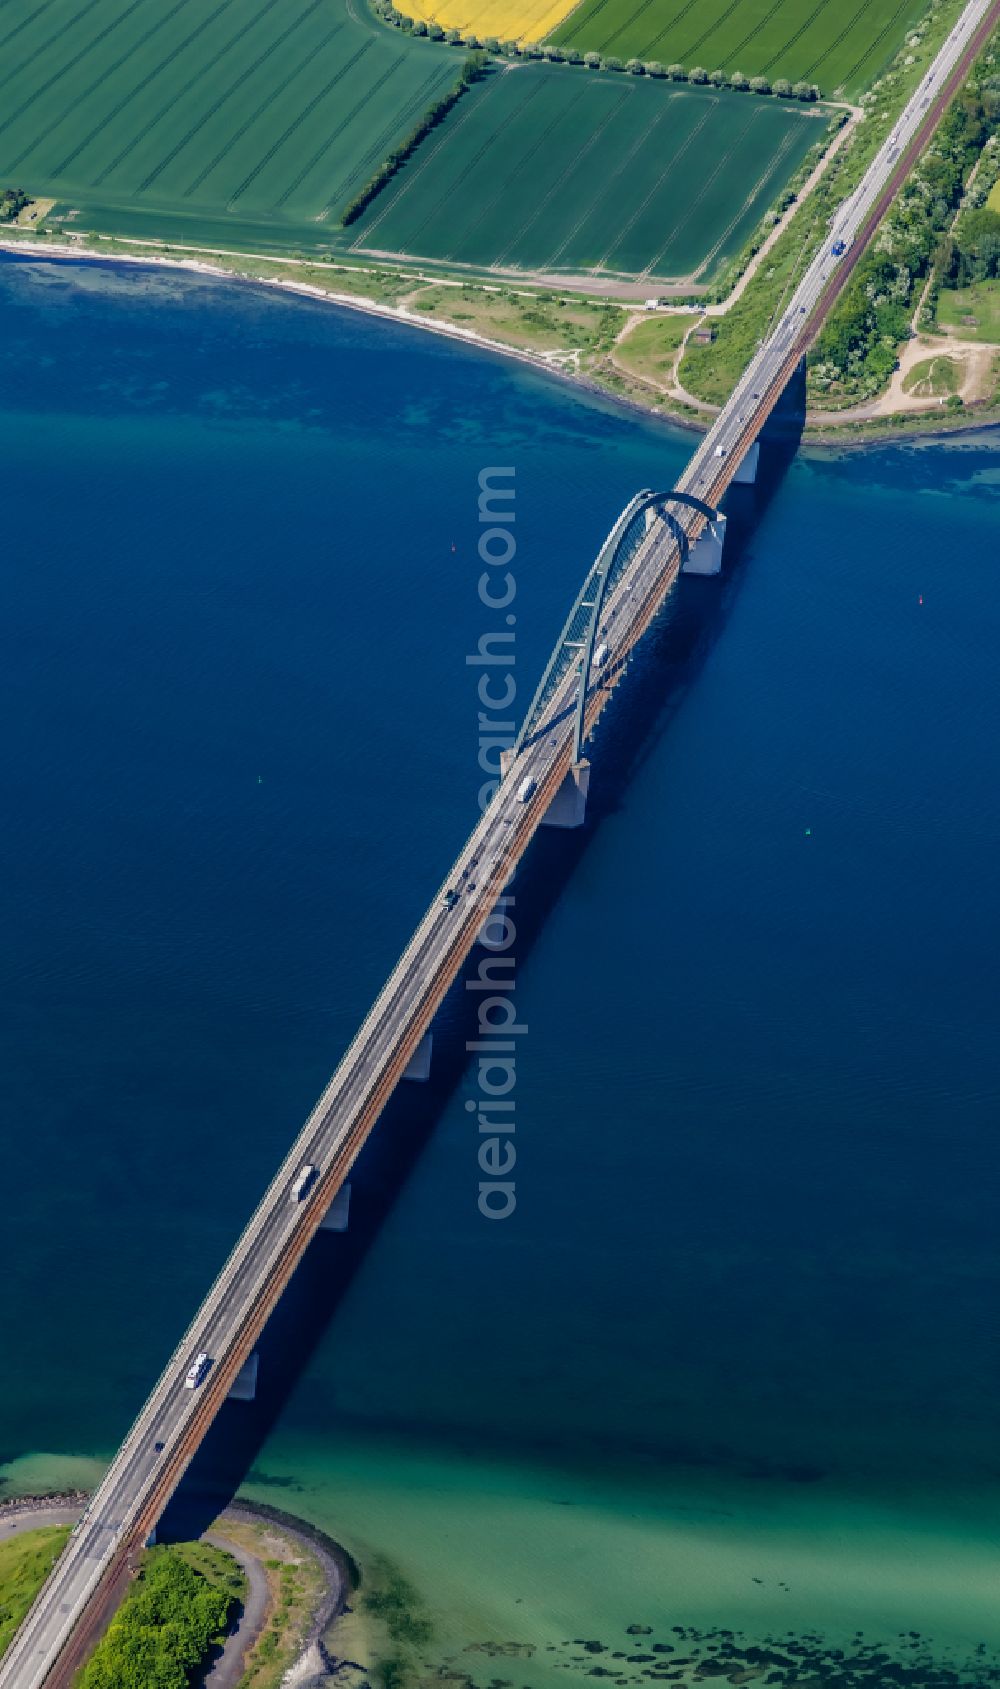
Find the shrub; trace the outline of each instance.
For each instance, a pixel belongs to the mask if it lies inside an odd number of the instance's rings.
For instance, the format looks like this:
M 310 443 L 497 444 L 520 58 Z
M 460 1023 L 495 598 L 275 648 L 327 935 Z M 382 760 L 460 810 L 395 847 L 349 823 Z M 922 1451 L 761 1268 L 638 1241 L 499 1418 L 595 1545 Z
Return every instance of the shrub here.
M 440 24 L 435 22 L 428 25 L 428 34 L 429 38 L 436 41 L 440 41 L 444 39 L 444 30 Z
M 464 43 L 468 49 L 475 51 L 479 50 L 482 44 L 475 34 L 470 34 L 464 38 Z
M 644 68 L 647 76 L 658 79 L 665 77 L 667 73 L 665 67 L 658 61 L 647 61 Z
M 750 86 L 749 79 L 741 72 L 735 71 L 730 78 L 730 86 L 737 91 L 747 91 Z
M 452 45 L 460 45 L 462 39 L 460 31 L 456 27 L 451 27 L 445 31 L 444 38 L 445 42 Z
M 762 76 L 750 77 L 749 86 L 750 90 L 756 94 L 766 95 L 771 93 L 771 89 L 770 84 L 767 78 Z
M 622 60 L 613 56 L 606 58 L 603 62 L 603 67 L 606 71 L 621 72 L 624 68 Z
M 640 59 L 633 57 L 627 61 L 625 68 L 628 73 L 634 75 L 643 75 L 646 71 L 643 63 Z
M 550 62 L 560 63 L 564 61 L 564 54 L 562 49 L 558 45 L 552 44 L 548 44 L 543 47 L 543 57 Z
M 792 96 L 792 86 L 791 82 L 783 78 L 778 78 L 773 85 L 773 91 L 775 95 L 782 98 L 786 98 Z
M 802 81 L 798 81 L 793 85 L 792 92 L 794 97 L 799 100 L 805 102 L 815 101 L 817 94 L 815 86 Z
M 714 86 L 719 88 L 727 86 L 727 76 L 722 70 L 718 69 L 711 72 L 709 78 L 709 82 Z
M 457 96 L 467 87 L 479 79 L 487 66 L 487 56 L 482 50 L 470 51 L 467 55 L 460 74 Z M 448 95 L 447 97 L 449 105 L 454 102 Z
M 584 56 L 584 64 L 587 68 L 594 69 L 599 69 L 601 66 L 601 55 L 593 51 L 588 51 Z
M 237 1605 L 238 1596 L 213 1586 L 178 1557 L 159 1551 L 144 1567 L 129 1596 L 82 1674 L 85 1689 L 127 1689 L 131 1687 L 190 1683 L 194 1670 L 207 1659 L 212 1647 L 225 1634 Z
M 501 50 L 500 41 L 495 37 L 490 36 L 485 39 L 482 44 L 484 50 L 489 53 L 494 54 L 498 54 Z
M 683 82 L 687 80 L 687 72 L 685 66 L 678 64 L 671 64 L 668 68 L 667 74 L 671 81 Z
M 413 22 L 412 29 L 412 35 L 424 37 L 428 34 L 426 21 L 417 19 Z
M 707 84 L 708 80 L 708 75 L 704 67 L 696 66 L 689 71 L 688 80 L 691 84 L 702 85 Z
M 538 43 L 532 42 L 524 43 L 521 49 L 522 55 L 528 59 L 537 60 L 542 57 L 542 48 Z
M 571 47 L 564 50 L 564 58 L 566 63 L 572 65 L 577 66 L 581 65 L 583 61 L 580 52 L 575 48 Z
M 520 54 L 520 43 L 516 40 L 508 39 L 502 43 L 502 50 L 505 56 L 514 58 Z

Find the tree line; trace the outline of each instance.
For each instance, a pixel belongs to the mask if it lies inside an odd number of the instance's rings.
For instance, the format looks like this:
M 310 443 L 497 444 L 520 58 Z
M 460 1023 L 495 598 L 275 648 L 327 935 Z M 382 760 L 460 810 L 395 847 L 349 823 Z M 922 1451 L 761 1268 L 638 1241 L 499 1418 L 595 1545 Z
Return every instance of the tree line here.
M 32 203 L 31 197 L 21 188 L 6 188 L 0 196 L 0 223 L 9 223 L 15 221 L 23 210 Z
M 688 68 L 678 63 L 667 65 L 634 57 L 626 60 L 592 51 L 585 52 L 553 43 L 541 44 L 510 39 L 502 41 L 494 35 L 482 38 L 454 27 L 446 29 L 439 24 L 409 17 L 388 0 L 372 0 L 373 11 L 386 22 L 412 35 L 497 56 L 566 64 L 592 70 L 616 72 L 719 88 L 811 102 L 821 97 L 817 84 L 780 78 L 772 82 L 765 76 L 748 77 L 739 71 L 728 73 L 720 69 L 711 71 L 699 66 Z
M 133 1588 L 80 1677 L 78 1689 L 187 1689 L 200 1680 L 207 1662 L 232 1625 L 239 1603 L 238 1574 L 220 1586 L 198 1573 L 171 1548 L 152 1550 Z
M 443 119 L 465 92 L 481 75 L 488 60 L 484 52 L 469 52 L 456 82 L 446 94 L 432 103 L 415 126 L 399 145 L 390 152 L 368 181 L 346 206 L 341 219 L 343 226 L 352 224 L 384 188 L 423 140 Z

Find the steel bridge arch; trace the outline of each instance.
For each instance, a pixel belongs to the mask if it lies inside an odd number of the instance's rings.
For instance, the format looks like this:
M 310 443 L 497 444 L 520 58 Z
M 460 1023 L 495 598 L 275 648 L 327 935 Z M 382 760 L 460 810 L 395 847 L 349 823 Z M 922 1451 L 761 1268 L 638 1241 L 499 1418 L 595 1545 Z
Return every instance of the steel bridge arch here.
M 719 512 L 694 494 L 678 490 L 654 492 L 646 488 L 635 495 L 620 513 L 573 603 L 510 752 L 511 764 L 536 732 L 546 703 L 575 660 L 581 677 L 576 700 L 572 763 L 580 762 L 585 732 L 585 715 L 593 657 L 602 609 L 610 585 L 617 580 L 646 531 L 645 515 L 656 506 L 672 531 L 684 562 L 691 546 L 688 534 L 666 506 L 675 503 L 694 509 L 710 523 L 718 520 Z M 641 518 L 641 528 L 636 536 L 634 529 Z

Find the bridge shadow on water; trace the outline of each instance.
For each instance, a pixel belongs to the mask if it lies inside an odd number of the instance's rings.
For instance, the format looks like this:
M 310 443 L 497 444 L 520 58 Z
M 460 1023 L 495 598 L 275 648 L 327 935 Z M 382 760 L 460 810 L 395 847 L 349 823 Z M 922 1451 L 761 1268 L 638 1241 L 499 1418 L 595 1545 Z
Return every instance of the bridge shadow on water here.
M 248 1475 L 392 1209 L 444 1109 L 469 1068 L 465 1042 L 476 1035 L 476 1004 L 461 983 L 483 952 L 476 950 L 435 1020 L 432 1074 L 425 1084 L 400 1084 L 351 1173 L 350 1224 L 345 1232 L 320 1233 L 312 1242 L 257 1346 L 259 1366 L 255 1401 L 225 1403 L 158 1527 L 160 1540 L 189 1540 L 205 1530 Z M 522 967 L 556 901 L 604 818 L 623 807 L 629 783 L 655 747 L 725 627 L 741 585 L 749 539 L 798 450 L 804 418 L 804 370 L 801 366 L 763 432 L 756 485 L 731 489 L 726 505 L 728 520 L 725 566 L 721 577 L 682 576 L 603 715 L 592 750 L 594 769 L 586 826 L 575 832 L 544 829 L 535 839 L 517 875 L 518 964 Z

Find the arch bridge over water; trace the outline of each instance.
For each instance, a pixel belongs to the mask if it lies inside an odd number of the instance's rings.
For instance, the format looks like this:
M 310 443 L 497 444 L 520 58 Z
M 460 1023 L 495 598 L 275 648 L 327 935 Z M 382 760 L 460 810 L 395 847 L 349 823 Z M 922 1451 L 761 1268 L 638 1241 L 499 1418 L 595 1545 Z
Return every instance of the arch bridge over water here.
M 883 215 L 1000 14 L 1000 0 L 970 0 L 863 179 L 833 219 L 829 242 L 814 259 L 673 490 L 665 494 L 642 492 L 624 509 L 586 577 L 508 760 L 506 776 L 467 839 L 388 979 L 138 1416 L 54 1569 L 0 1663 L 0 1689 L 70 1689 L 72 1678 L 126 1586 L 135 1555 L 147 1539 L 207 1430 L 252 1355 L 257 1338 L 312 1238 L 339 1201 L 353 1163 L 421 1046 L 439 1007 L 541 823 L 579 824 L 589 771 L 582 746 L 683 566 L 716 570 L 723 550 L 718 505 Z M 195 1356 L 205 1356 L 199 1384 L 185 1385 Z M 591 684 L 599 640 L 604 646 L 598 683 Z

